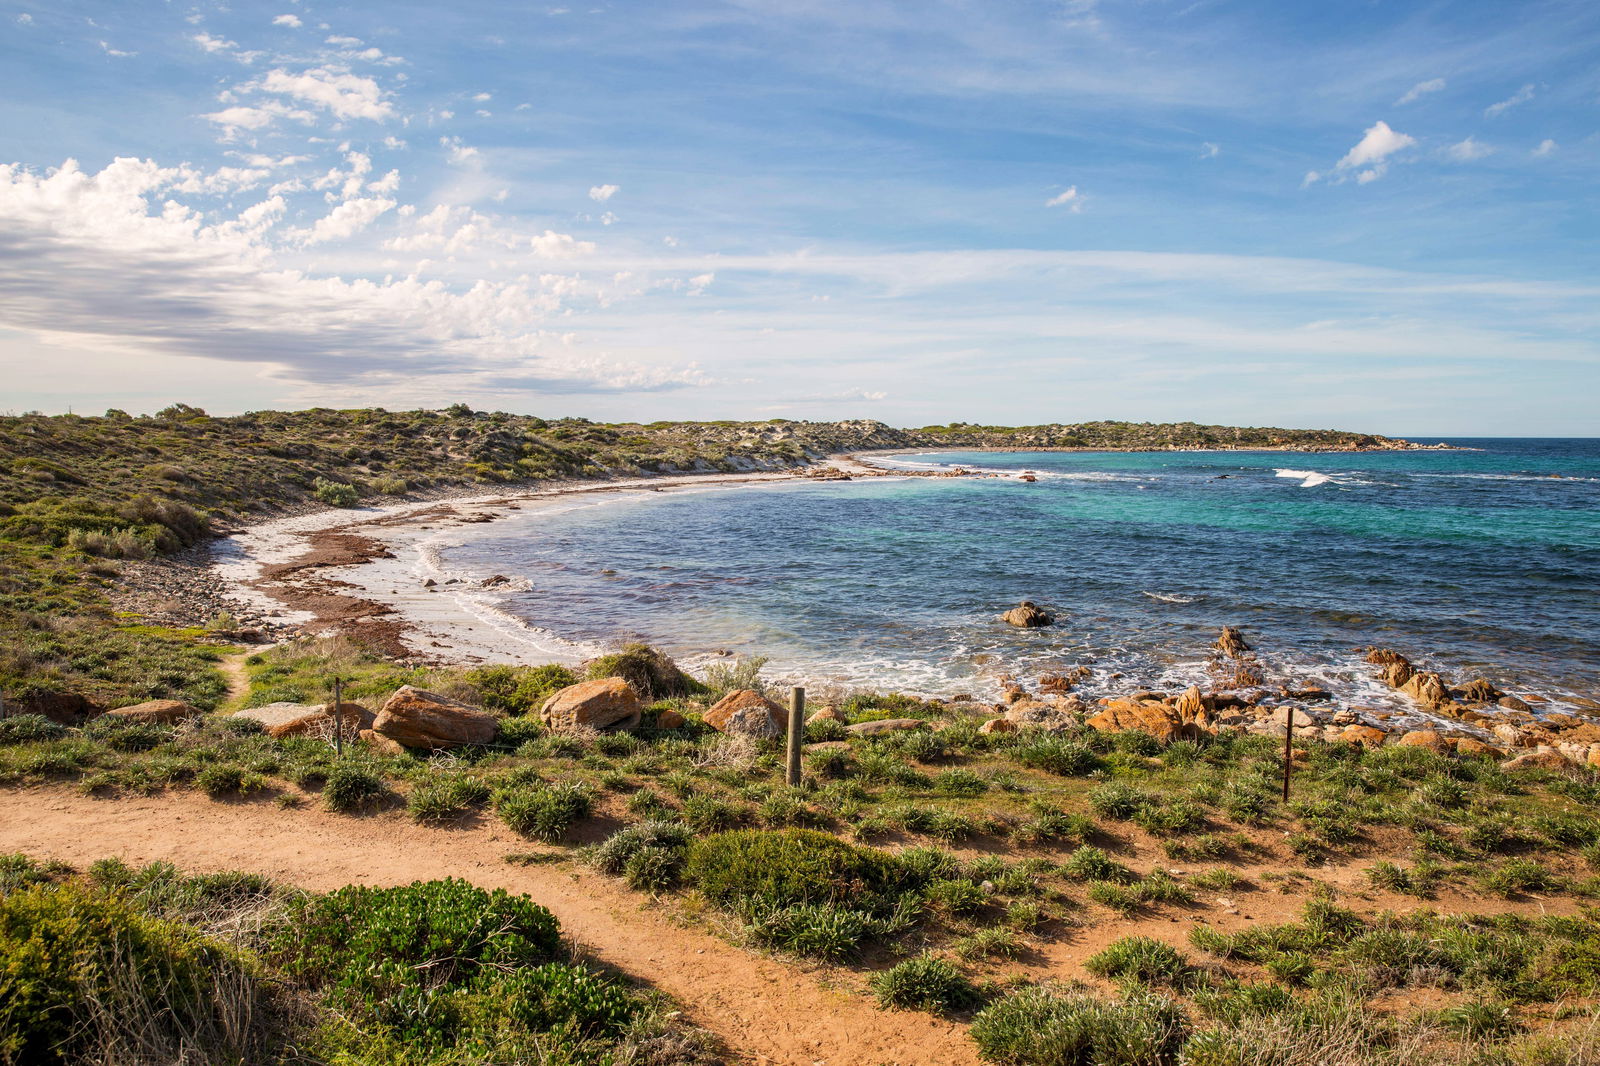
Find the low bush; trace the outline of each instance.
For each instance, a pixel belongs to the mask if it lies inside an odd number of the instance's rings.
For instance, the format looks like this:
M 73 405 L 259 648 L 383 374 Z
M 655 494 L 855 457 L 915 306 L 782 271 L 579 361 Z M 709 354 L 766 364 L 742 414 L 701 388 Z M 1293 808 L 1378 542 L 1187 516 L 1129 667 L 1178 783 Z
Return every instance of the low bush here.
M 695 841 L 689 851 L 685 878 L 712 902 L 726 907 L 752 900 L 778 907 L 805 903 L 838 903 L 872 910 L 887 904 L 889 895 L 902 884 L 905 874 L 893 857 L 874 849 L 851 845 L 826 834 L 810 830 L 792 829 L 776 831 L 742 830 L 718 834 Z
M 1046 987 L 1033 987 L 1014 992 L 979 1012 L 970 1032 L 984 1060 L 1004 1066 L 1173 1066 L 1185 1039 L 1185 1022 L 1181 1010 L 1168 999 L 1153 995 L 1133 995 L 1120 1002 L 1105 1001 L 1083 993 L 1061 992 Z
M 961 971 L 948 962 L 935 956 L 926 954 L 904 961 L 874 977 L 870 983 L 881 1005 L 893 1009 L 915 1009 L 937 1014 L 946 1014 L 976 1006 L 981 1000 L 981 995 Z
M 345 483 L 333 481 L 322 477 L 317 477 L 314 482 L 314 494 L 318 500 L 332 507 L 349 508 L 357 507 L 359 501 L 359 493 L 355 487 Z
M 679 669 L 665 653 L 642 643 L 631 643 L 616 652 L 592 660 L 587 667 L 586 676 L 591 679 L 619 677 L 625 680 L 645 702 L 667 698 L 693 695 L 704 691 L 705 687 Z
M 645 852 L 666 852 L 676 856 L 676 867 L 681 868 L 684 856 L 694 834 L 689 828 L 676 822 L 657 820 L 628 827 L 615 833 L 590 853 L 590 861 L 599 871 L 615 876 L 623 875 L 636 857 Z
M 97 1062 L 111 1048 L 138 1046 L 142 1061 L 181 1061 L 198 1045 L 217 1061 L 259 1061 L 261 1030 L 252 1024 L 260 993 L 255 970 L 233 950 L 182 925 L 142 915 L 124 900 L 72 882 L 28 887 L 0 899 L 0 1062 L 23 1064 Z
M 1102 767 L 1102 759 L 1083 743 L 1057 735 L 1045 734 L 1018 744 L 1010 750 L 1010 757 L 1023 765 L 1061 776 L 1085 776 Z
M 442 822 L 450 820 L 475 807 L 481 806 L 490 800 L 491 791 L 488 785 L 476 778 L 464 776 L 453 776 L 426 781 L 417 786 L 407 798 L 407 813 L 417 822 Z
M 1147 937 L 1123 937 L 1084 961 L 1085 968 L 1092 974 L 1113 979 L 1131 979 L 1147 984 L 1176 984 L 1190 969 L 1189 961 L 1179 952 L 1164 942 Z
M 828 903 L 810 903 L 774 908 L 758 906 L 746 909 L 747 934 L 756 943 L 765 947 L 833 962 L 844 961 L 857 953 L 863 941 L 877 931 L 878 925 L 870 914 Z
M 452 1043 L 461 1018 L 456 994 L 482 979 L 533 968 L 552 961 L 560 945 L 558 924 L 549 911 L 524 897 L 480 889 L 463 880 L 449 879 L 389 888 L 350 886 L 299 902 L 271 948 L 285 972 L 322 992 L 353 1017 L 386 1027 L 397 1037 L 432 1045 Z
M 41 715 L 33 714 L 23 714 L 0 719 L 0 745 L 7 745 L 57 740 L 66 736 L 68 732 L 66 728 Z
M 365 766 L 344 763 L 336 766 L 327 773 L 322 792 L 323 803 L 327 809 L 339 813 L 348 813 L 370 807 L 391 794 L 381 774 Z
M 557 784 L 514 787 L 503 789 L 494 796 L 495 813 L 515 832 L 525 837 L 551 842 L 559 841 L 571 826 L 589 814 L 592 802 L 589 791 L 578 784 Z

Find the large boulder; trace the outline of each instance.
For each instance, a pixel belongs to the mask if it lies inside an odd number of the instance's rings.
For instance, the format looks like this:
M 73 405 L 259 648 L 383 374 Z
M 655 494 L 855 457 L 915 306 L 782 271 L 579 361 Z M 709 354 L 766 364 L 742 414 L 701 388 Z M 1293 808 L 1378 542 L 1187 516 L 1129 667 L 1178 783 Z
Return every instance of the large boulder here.
M 1022 700 L 1012 704 L 1004 710 L 1004 718 L 1018 728 L 1058 732 L 1074 726 L 1089 709 L 1078 696 L 1072 696 L 1056 701 Z
M 175 700 L 155 700 L 107 711 L 105 716 L 141 722 L 164 724 L 172 724 L 197 716 L 203 713 L 196 708 L 184 702 Z
M 372 731 L 406 747 L 433 750 L 490 743 L 498 731 L 497 719 L 494 715 L 440 695 L 407 685 L 400 688 L 387 699 L 372 725 Z
M 1501 748 L 1470 737 L 1463 737 L 1456 740 L 1454 750 L 1458 755 L 1469 756 L 1489 755 L 1498 758 L 1505 758 L 1505 753 Z
M 1501 770 L 1514 771 L 1538 769 L 1556 771 L 1570 769 L 1574 764 L 1559 752 L 1551 749 L 1544 749 L 1526 753 L 1506 760 L 1500 764 Z
M 1404 655 L 1391 649 L 1374 647 L 1369 649 L 1364 659 L 1369 664 L 1385 666 L 1397 664 L 1410 665 L 1410 660 Z
M 1420 747 L 1440 753 L 1446 753 L 1450 751 L 1450 747 L 1438 732 L 1431 730 L 1413 730 L 1403 734 L 1395 741 L 1396 746 L 1407 747 Z
M 787 711 L 771 700 L 752 690 L 737 690 L 728 693 L 704 714 L 705 723 L 720 732 L 758 737 L 777 737 L 787 734 Z
M 580 728 L 600 730 L 631 730 L 641 723 L 643 706 L 638 694 L 629 682 L 619 677 L 607 677 L 583 682 L 561 689 L 545 701 L 540 713 L 542 721 L 554 731 L 567 731 Z
M 1087 724 L 1095 729 L 1108 732 L 1137 731 L 1145 732 L 1164 742 L 1185 739 L 1193 740 L 1210 731 L 1210 717 L 1185 719 L 1176 708 L 1163 702 L 1151 700 L 1141 701 L 1123 700 L 1107 700 L 1103 710 L 1087 719 Z
M 1054 617 L 1032 602 L 1024 600 L 1018 606 L 1003 613 L 1000 618 L 1010 625 L 1022 628 L 1034 628 L 1050 626 L 1055 622 Z
M 1356 744 L 1368 748 L 1374 748 L 1381 747 L 1387 740 L 1388 734 L 1381 730 L 1366 724 L 1353 724 L 1345 727 L 1336 739 L 1344 742 Z
M 266 733 L 275 738 L 307 735 L 332 738 L 335 719 L 331 704 L 307 705 L 288 702 L 278 702 L 235 712 L 231 717 L 253 720 L 260 723 Z M 349 701 L 339 704 L 338 718 L 343 727 L 345 736 L 354 739 L 362 729 L 371 729 L 375 716 L 363 706 Z
M 1500 699 L 1505 694 L 1484 678 L 1477 678 L 1462 687 L 1462 697 L 1469 702 L 1480 703 L 1492 703 Z

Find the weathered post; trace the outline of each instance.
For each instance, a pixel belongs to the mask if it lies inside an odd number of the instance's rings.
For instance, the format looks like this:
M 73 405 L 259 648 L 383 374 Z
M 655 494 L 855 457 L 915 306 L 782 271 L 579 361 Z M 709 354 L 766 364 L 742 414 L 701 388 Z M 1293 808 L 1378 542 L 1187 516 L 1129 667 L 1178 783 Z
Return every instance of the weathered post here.
M 1286 708 L 1287 714 L 1285 726 L 1286 730 L 1285 741 L 1282 791 L 1284 803 L 1289 800 L 1290 792 L 1290 780 L 1292 760 L 1292 744 L 1294 712 L 1294 708 L 1290 706 Z
M 344 744 L 341 709 L 342 705 L 342 678 L 335 674 L 333 681 L 333 720 L 335 736 L 336 757 L 342 759 Z
M 0 693 L 0 720 L 5 720 L 7 716 L 7 710 L 3 693 Z
M 800 687 L 792 687 L 790 695 L 788 732 L 787 737 L 787 783 L 791 786 L 798 786 L 801 782 L 801 760 L 805 731 L 805 690 Z

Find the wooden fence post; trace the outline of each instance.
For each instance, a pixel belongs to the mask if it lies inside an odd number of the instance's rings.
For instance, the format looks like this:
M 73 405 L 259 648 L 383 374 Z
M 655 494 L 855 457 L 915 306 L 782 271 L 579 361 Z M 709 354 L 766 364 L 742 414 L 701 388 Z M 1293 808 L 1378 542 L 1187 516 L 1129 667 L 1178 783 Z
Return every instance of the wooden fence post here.
M 334 701 L 333 706 L 333 719 L 335 734 L 336 757 L 342 759 L 344 751 L 344 743 L 342 723 L 342 678 L 336 675 L 333 680 Z
M 790 695 L 788 732 L 787 741 L 787 783 L 791 786 L 798 786 L 801 782 L 801 757 L 805 733 L 805 689 L 800 687 L 792 687 Z
M 1282 790 L 1283 800 L 1287 804 L 1290 794 L 1290 780 L 1293 748 L 1292 741 L 1294 718 L 1294 708 L 1290 705 L 1287 709 Z

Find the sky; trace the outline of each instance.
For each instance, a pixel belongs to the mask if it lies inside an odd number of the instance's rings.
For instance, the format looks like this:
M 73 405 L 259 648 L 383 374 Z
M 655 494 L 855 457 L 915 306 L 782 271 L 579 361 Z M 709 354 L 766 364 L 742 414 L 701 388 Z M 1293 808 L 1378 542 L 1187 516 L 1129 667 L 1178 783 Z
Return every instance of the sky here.
M 150 412 L 180 400 L 219 414 L 267 408 L 449 405 L 611 421 L 699 418 L 879 419 L 897 425 L 1135 420 L 1341 428 L 1390 434 L 1600 436 L 1600 3 L 1288 0 L 684 0 L 608 3 L 71 2 L 0 2 L 0 411 Z

